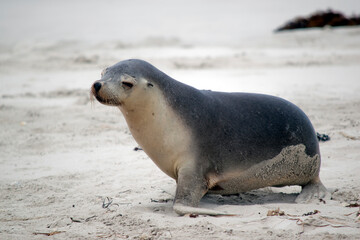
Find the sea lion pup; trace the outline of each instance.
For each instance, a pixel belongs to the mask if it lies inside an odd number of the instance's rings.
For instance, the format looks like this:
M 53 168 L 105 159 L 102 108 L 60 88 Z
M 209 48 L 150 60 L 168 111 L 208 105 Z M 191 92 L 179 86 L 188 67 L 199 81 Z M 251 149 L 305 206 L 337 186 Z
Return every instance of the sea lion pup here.
M 243 93 L 229 93 L 199 90 L 175 80 L 145 61 L 133 59 L 120 62 L 104 70 L 101 79 L 92 85 L 91 94 L 102 104 L 119 107 L 125 118 L 131 132 L 137 142 L 160 169 L 178 182 L 173 208 L 180 215 L 188 214 L 221 215 L 226 214 L 207 209 L 196 208 L 205 193 L 226 194 L 233 194 L 270 186 L 300 185 L 303 189 L 295 201 L 304 202 L 314 199 L 324 198 L 329 194 L 319 178 L 320 162 L 320 153 L 316 134 L 307 116 L 295 105 L 281 98 L 261 94 Z

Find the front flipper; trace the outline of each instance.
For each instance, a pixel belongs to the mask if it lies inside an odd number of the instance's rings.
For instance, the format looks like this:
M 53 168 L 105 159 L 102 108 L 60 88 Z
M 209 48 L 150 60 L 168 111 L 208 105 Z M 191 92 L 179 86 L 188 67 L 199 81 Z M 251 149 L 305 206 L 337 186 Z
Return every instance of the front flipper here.
M 199 215 L 218 216 L 237 216 L 234 214 L 230 214 L 222 212 L 219 212 L 214 210 L 201 208 L 188 206 L 179 203 L 175 203 L 173 207 L 174 211 L 181 216 L 189 214 L 192 215 Z
M 230 216 L 230 214 L 219 212 L 212 210 L 199 208 L 197 207 L 201 199 L 205 194 L 208 190 L 207 182 L 205 178 L 201 173 L 194 170 L 194 167 L 182 167 L 178 172 L 177 186 L 175 198 L 173 208 L 176 213 L 182 216 L 188 214 L 202 215 L 219 216 Z
M 317 178 L 311 181 L 306 185 L 302 187 L 302 191 L 301 192 L 296 199 L 295 202 L 300 203 L 307 203 L 320 200 L 320 199 L 327 200 L 331 198 L 331 194 L 330 193 L 322 183 L 319 177 L 317 177 Z

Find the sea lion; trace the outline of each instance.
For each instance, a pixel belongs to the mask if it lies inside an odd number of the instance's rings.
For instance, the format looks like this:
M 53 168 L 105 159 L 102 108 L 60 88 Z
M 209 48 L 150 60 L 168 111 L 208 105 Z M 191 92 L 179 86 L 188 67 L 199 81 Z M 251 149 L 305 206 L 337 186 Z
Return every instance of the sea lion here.
M 159 168 L 169 176 L 176 180 L 177 185 L 173 208 L 180 215 L 191 213 L 195 214 L 218 215 L 224 214 L 213 210 L 196 208 L 205 193 L 233 194 L 270 186 L 299 185 L 303 188 L 296 200 L 301 202 L 328 196 L 328 192 L 319 179 L 320 161 L 320 152 L 316 134 L 310 121 L 303 111 L 293 104 L 281 98 L 262 94 L 246 93 L 229 93 L 204 90 L 199 90 L 175 80 L 145 61 L 134 59 L 130 59 L 118 63 L 104 70 L 101 79 L 92 84 L 91 93 L 100 103 L 119 107 L 125 118 L 131 132 L 136 141 Z

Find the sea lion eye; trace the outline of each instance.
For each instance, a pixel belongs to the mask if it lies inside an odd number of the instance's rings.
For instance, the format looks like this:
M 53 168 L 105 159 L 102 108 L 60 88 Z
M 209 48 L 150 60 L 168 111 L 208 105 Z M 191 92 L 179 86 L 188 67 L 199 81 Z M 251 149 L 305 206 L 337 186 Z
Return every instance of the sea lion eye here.
M 135 78 L 127 74 L 123 74 L 121 77 L 121 85 L 125 90 L 129 90 L 130 89 L 137 84 L 137 82 Z
M 133 84 L 129 82 L 122 82 L 122 86 L 126 89 L 131 89 L 133 86 Z
M 149 87 L 153 87 L 153 84 L 151 83 L 147 83 L 148 88 Z

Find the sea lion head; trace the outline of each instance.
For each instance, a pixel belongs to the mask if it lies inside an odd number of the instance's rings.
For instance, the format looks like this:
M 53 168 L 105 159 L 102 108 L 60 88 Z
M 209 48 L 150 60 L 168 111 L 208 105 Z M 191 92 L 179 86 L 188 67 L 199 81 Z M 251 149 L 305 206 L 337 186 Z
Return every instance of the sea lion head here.
M 120 107 L 130 102 L 135 99 L 144 98 L 148 91 L 150 89 L 154 87 L 154 83 L 147 76 L 151 65 L 143 61 L 133 59 L 120 62 L 103 70 L 101 74 L 101 79 L 93 83 L 90 93 L 92 99 L 94 96 L 100 103 L 111 106 L 116 106 Z

